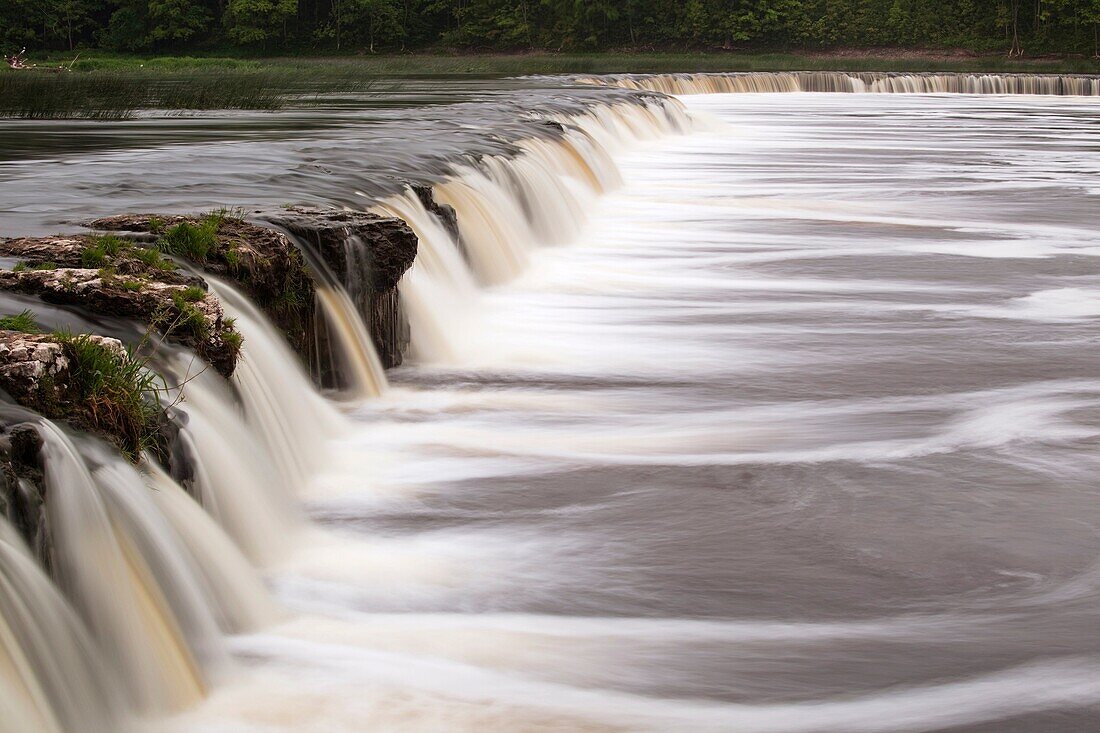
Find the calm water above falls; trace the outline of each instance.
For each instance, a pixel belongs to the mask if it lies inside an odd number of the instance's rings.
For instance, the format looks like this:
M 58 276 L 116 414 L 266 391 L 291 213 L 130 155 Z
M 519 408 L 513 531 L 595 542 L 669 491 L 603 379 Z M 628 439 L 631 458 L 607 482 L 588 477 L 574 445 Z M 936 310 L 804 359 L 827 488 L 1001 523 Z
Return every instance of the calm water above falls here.
M 435 361 L 393 372 L 390 393 L 362 407 L 330 470 L 309 489 L 309 510 L 330 534 L 274 575 L 279 597 L 302 615 L 268 632 L 233 642 L 247 670 L 194 712 L 168 724 L 173 731 L 769 731 L 949 731 L 1027 733 L 1100 730 L 1098 471 L 1100 460 L 1100 380 L 1093 348 L 1100 307 L 1097 104 L 1083 99 L 819 95 L 690 96 L 684 102 L 715 130 L 651 142 L 620 157 L 624 186 L 589 206 L 589 221 L 576 242 L 536 251 L 522 275 L 443 317 L 445 348 L 413 342 Z

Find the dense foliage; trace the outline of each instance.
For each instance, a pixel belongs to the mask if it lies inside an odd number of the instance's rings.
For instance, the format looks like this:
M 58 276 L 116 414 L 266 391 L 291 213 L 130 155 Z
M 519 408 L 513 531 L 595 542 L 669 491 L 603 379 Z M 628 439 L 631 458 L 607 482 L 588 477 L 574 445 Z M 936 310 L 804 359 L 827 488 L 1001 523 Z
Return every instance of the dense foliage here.
M 562 50 L 725 48 L 952 47 L 1003 52 L 1096 54 L 1100 47 L 1100 0 L 4 0 L 0 5 L 0 45 L 8 49 L 59 50 L 90 46 L 140 52 L 166 52 L 234 47 L 268 53 L 322 50 L 345 51 L 388 51 L 443 46 L 483 50 Z

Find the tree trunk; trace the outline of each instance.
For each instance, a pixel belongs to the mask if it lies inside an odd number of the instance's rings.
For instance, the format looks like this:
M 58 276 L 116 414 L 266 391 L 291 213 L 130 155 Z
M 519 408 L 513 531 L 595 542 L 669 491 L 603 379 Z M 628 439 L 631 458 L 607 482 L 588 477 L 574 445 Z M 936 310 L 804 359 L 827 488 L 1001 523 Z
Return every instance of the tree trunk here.
M 1019 39 L 1019 20 L 1020 0 L 1013 0 L 1012 5 L 1012 17 L 1011 21 L 1012 39 L 1012 45 L 1009 53 L 1009 57 L 1021 57 L 1023 52 Z

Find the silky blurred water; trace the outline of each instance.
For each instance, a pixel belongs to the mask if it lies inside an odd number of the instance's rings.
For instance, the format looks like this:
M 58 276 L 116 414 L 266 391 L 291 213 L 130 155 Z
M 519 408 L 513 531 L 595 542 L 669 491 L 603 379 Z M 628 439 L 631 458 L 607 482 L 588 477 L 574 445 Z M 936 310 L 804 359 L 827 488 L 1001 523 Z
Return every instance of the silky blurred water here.
M 240 667 L 197 710 L 154 727 L 189 733 L 402 731 L 524 733 L 608 731 L 1067 733 L 1100 730 L 1100 502 L 1100 374 L 1095 351 L 1100 303 L 1100 104 L 1084 98 L 815 94 L 685 96 L 699 131 L 641 143 L 617 158 L 625 185 L 601 198 L 579 193 L 587 220 L 575 241 L 533 250 L 523 273 L 443 315 L 448 356 L 390 372 L 390 392 L 358 406 L 325 469 L 300 492 L 320 530 L 268 578 L 293 620 L 231 642 Z M 69 217 L 150 208 L 301 201 L 352 204 L 421 169 L 437 179 L 476 138 L 487 152 L 503 152 L 527 127 L 517 115 L 562 91 L 496 96 L 474 87 L 453 108 L 275 114 L 251 132 L 247 115 L 227 124 L 161 120 L 94 127 L 97 133 L 151 135 L 144 143 L 75 142 L 61 154 L 1 162 L 4 224 L 18 233 L 48 230 Z M 67 123 L 38 133 L 63 136 L 89 123 Z
M 451 317 L 452 341 L 465 345 L 450 363 L 398 370 L 391 394 L 357 414 L 361 428 L 346 450 L 374 457 L 369 491 L 342 485 L 310 502 L 316 518 L 364 543 L 356 552 L 282 580 L 284 598 L 329 614 L 356 614 L 339 637 L 391 656 L 362 666 L 410 677 L 390 684 L 416 702 L 394 723 L 376 711 L 347 725 L 349 730 L 928 731 L 1055 733 L 1100 729 L 1100 647 L 1098 643 L 1100 378 L 1094 352 L 1100 306 L 1098 251 L 1100 140 L 1095 101 L 1061 98 L 813 95 L 690 96 L 683 101 L 715 131 L 651 142 L 620 160 L 625 187 L 591 205 L 591 219 L 576 243 L 537 251 L 520 279 L 486 291 L 474 309 Z

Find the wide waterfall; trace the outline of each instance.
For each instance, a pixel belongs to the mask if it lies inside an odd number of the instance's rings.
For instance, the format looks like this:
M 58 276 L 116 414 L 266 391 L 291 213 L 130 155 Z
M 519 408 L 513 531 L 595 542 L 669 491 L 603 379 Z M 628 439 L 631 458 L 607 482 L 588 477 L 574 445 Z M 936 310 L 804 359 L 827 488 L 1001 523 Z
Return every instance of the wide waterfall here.
M 1 479 L 28 496 L 41 478 L 46 541 L 31 547 L 0 517 L 0 733 L 674 733 L 1026 733 L 1094 730 L 1100 701 L 1096 482 L 1100 387 L 1089 352 L 1098 306 L 1095 100 L 1100 80 L 1085 76 L 795 73 L 589 76 L 559 87 L 560 104 L 479 130 L 486 146 L 386 162 L 386 186 L 367 187 L 354 113 L 296 148 L 271 146 L 295 173 L 283 192 L 323 201 L 330 251 L 301 233 L 300 210 L 251 212 L 299 249 L 312 277 L 311 300 L 291 302 L 311 319 L 296 342 L 227 267 L 180 291 L 173 303 L 217 301 L 219 325 L 240 335 L 233 370 L 201 365 L 199 345 L 159 337 L 148 367 L 164 374 L 171 452 L 124 457 L 100 438 L 20 410 L 9 417 L 30 473 Z M 381 289 L 377 260 L 355 217 L 415 232 L 415 260 Z M 465 141 L 471 127 L 448 117 L 473 113 L 460 102 L 433 124 Z M 894 96 L 735 94 L 785 91 L 908 92 Z M 72 323 L 62 306 L 38 314 L 45 331 Z M 148 347 L 126 318 L 96 324 Z M 239 179 L 274 187 L 261 159 Z M 121 184 L 114 195 L 129 206 L 148 193 Z M 239 140 L 206 153 L 239 154 Z M 103 282 L 117 273 L 83 268 Z
M 929 73 L 844 72 L 803 71 L 799 72 L 761 72 L 637 75 L 618 75 L 603 77 L 579 77 L 582 82 L 596 84 L 611 84 L 625 88 L 675 94 L 814 92 L 867 93 L 1035 95 L 1100 96 L 1100 77 L 1080 75 Z
M 382 202 L 377 210 L 406 220 L 420 238 L 420 254 L 399 288 L 410 318 L 415 354 L 426 361 L 448 361 L 462 354 L 468 358 L 480 351 L 494 349 L 476 323 L 478 286 L 505 282 L 521 274 L 533 250 L 573 240 L 586 220 L 591 201 L 620 184 L 620 177 L 611 155 L 641 140 L 690 131 L 692 122 L 673 100 L 663 100 L 646 105 L 628 104 L 599 107 L 586 114 L 550 120 L 564 128 L 564 137 L 551 143 L 537 139 L 521 142 L 519 156 L 482 159 L 476 165 L 460 164 L 452 176 L 434 188 L 437 200 L 455 208 L 462 236 L 457 242 L 411 190 Z

